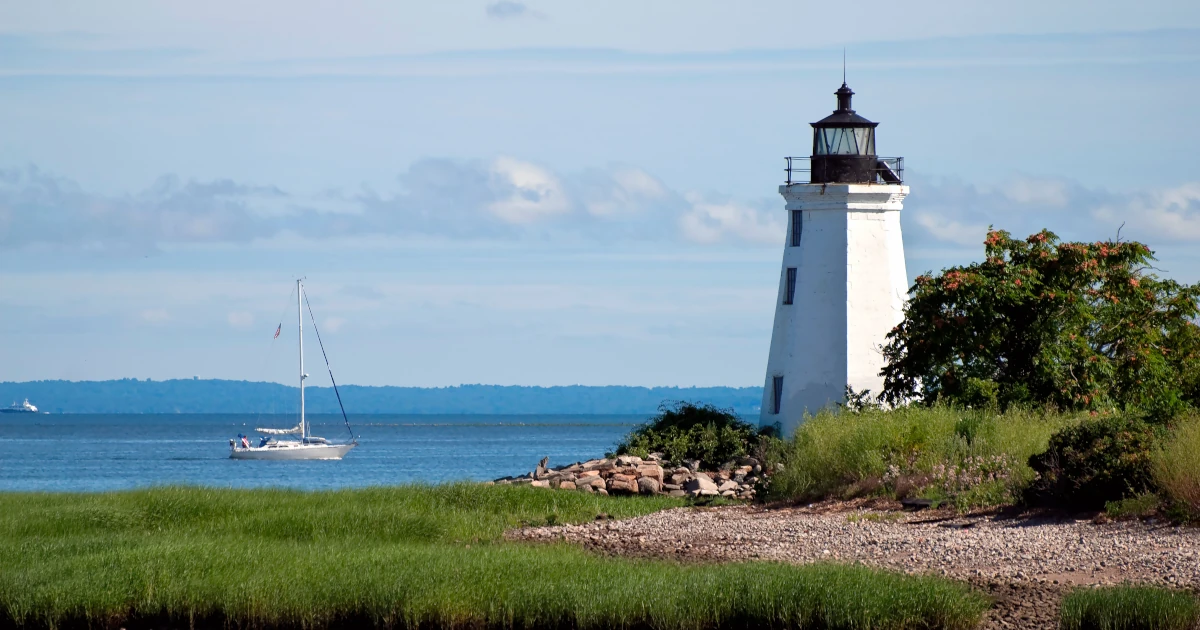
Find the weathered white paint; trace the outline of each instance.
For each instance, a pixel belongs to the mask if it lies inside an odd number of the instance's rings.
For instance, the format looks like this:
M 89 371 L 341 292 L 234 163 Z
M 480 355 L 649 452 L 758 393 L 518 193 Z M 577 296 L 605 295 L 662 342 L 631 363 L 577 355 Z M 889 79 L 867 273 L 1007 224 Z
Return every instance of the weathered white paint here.
M 880 350 L 889 331 L 902 320 L 907 284 L 899 213 L 910 188 L 900 185 L 860 184 L 799 184 L 779 186 L 789 215 L 760 420 L 763 425 L 778 423 L 790 435 L 808 414 L 843 401 L 846 386 L 878 393 L 883 385 L 879 373 L 884 364 Z M 803 228 L 800 246 L 791 247 L 791 210 L 803 211 Z M 793 305 L 784 305 L 788 267 L 798 269 Z M 783 390 L 779 414 L 773 413 L 775 376 L 783 376 Z

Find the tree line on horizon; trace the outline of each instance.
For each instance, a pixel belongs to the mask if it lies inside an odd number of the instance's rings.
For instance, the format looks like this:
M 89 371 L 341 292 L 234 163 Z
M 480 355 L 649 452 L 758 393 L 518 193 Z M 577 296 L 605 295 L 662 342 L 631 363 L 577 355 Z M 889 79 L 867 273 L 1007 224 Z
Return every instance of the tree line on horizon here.
M 347 411 L 351 415 L 395 413 L 428 414 L 653 414 L 664 400 L 694 400 L 733 410 L 741 414 L 757 414 L 762 394 L 762 387 L 715 387 L 557 386 L 546 387 L 532 386 L 464 385 L 434 388 L 344 385 L 338 387 Z M 138 380 L 133 378 L 103 381 L 74 381 L 52 380 L 21 382 L 0 382 L 0 406 L 28 399 L 41 410 L 56 413 L 269 413 L 290 414 L 298 412 L 297 387 L 277 383 L 207 379 Z M 314 414 L 339 413 L 336 396 L 330 387 L 306 387 L 306 410 Z

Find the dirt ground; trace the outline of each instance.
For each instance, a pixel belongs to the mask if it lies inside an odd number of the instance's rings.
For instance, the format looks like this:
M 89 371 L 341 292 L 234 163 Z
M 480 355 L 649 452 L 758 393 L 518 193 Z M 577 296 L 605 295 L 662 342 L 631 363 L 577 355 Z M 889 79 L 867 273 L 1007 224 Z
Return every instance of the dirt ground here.
M 706 561 L 766 559 L 800 563 L 827 561 L 857 563 L 913 573 L 934 574 L 967 581 L 997 600 L 985 619 L 984 628 L 1056 628 L 1059 602 L 1072 587 L 1130 582 L 1200 590 L 1200 528 L 1185 528 L 1151 520 L 1112 522 L 1041 514 L 990 512 L 961 515 L 950 512 L 902 512 L 898 504 L 882 501 L 824 502 L 804 507 L 770 508 L 742 506 L 674 509 L 624 521 L 602 519 L 590 524 L 518 529 L 508 533 L 510 539 L 574 542 L 602 553 Z

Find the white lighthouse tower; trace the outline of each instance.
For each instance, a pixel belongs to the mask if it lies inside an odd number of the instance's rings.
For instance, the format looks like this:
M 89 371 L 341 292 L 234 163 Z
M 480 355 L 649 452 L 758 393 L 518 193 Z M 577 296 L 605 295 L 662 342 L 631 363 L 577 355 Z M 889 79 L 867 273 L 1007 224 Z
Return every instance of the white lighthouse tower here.
M 844 82 L 836 92 L 838 107 L 833 114 L 813 124 L 813 145 L 811 158 L 787 158 L 787 181 L 778 188 L 786 203 L 788 222 L 760 420 L 763 426 L 779 423 L 786 436 L 793 433 L 805 415 L 843 401 L 846 387 L 878 393 L 882 386 L 881 370 L 884 365 L 881 349 L 887 334 L 902 320 L 907 284 L 900 220 L 901 203 L 910 190 L 903 184 L 902 158 L 879 158 L 875 151 L 875 123 L 857 115 L 851 106 L 852 92 Z

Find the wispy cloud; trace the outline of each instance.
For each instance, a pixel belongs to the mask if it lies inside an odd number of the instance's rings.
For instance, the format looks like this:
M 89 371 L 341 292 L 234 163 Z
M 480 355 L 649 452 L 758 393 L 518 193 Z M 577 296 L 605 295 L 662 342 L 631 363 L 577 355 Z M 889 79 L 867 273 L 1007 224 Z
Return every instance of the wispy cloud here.
M 15 248 L 40 245 L 61 246 L 118 254 L 143 252 L 171 243 L 241 243 L 289 234 L 316 240 L 332 237 L 429 235 L 455 239 L 515 239 L 562 232 L 592 240 L 680 241 L 757 244 L 778 241 L 778 213 L 762 204 L 711 198 L 701 193 L 673 191 L 648 172 L 625 164 L 563 174 L 531 162 L 508 156 L 489 160 L 420 159 L 396 179 L 400 190 L 386 195 L 368 188 L 301 197 L 272 186 L 244 184 L 228 180 L 186 181 L 166 175 L 141 192 L 115 196 L 88 192 L 71 180 L 32 167 L 0 171 L 0 245 Z
M 532 15 L 527 6 L 523 3 L 510 0 L 501 0 L 487 5 L 485 10 L 488 17 L 496 19 L 511 19 Z
M 304 196 L 272 186 L 241 183 L 229 180 L 187 181 L 164 175 L 143 191 L 122 195 L 90 193 L 71 180 L 33 168 L 0 170 L 0 247 L 50 246 L 121 255 L 147 252 L 169 244 L 242 243 L 291 235 L 314 241 L 337 237 L 433 237 L 464 240 L 514 240 L 562 236 L 599 242 L 646 241 L 773 247 L 781 242 L 785 221 L 779 200 L 771 196 L 747 199 L 673 189 L 641 168 L 618 164 L 566 174 L 513 156 L 487 160 L 422 159 L 397 177 L 398 190 L 384 194 L 368 188 Z M 978 246 L 989 224 L 1021 234 L 1048 228 L 1067 238 L 1096 239 L 1117 234 L 1159 244 L 1200 242 L 1200 182 L 1127 194 L 1089 188 L 1067 179 L 1018 177 L 998 186 L 982 186 L 951 180 L 914 179 L 903 216 L 909 246 Z
M 919 240 L 969 246 L 981 244 L 989 224 L 1023 236 L 1047 227 L 1064 238 L 1090 240 L 1117 236 L 1118 229 L 1122 237 L 1138 239 L 1151 244 L 1179 244 L 1200 243 L 1200 183 L 1186 183 L 1178 186 L 1132 192 L 1113 192 L 1085 187 L 1068 179 L 1019 176 L 996 186 L 981 186 L 953 180 L 917 180 L 911 182 L 913 192 L 905 204 L 909 228 L 905 241 Z

